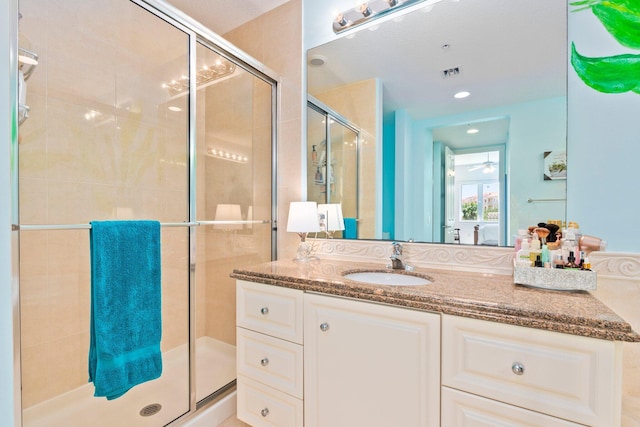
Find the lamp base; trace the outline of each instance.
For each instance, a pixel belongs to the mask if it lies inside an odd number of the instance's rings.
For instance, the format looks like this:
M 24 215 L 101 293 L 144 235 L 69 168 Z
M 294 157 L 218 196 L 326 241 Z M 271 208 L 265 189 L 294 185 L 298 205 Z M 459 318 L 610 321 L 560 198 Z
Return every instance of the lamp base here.
M 306 241 L 301 241 L 297 249 L 296 254 L 294 261 L 303 262 L 318 259 L 317 257 L 312 254 L 314 250 L 313 245 Z

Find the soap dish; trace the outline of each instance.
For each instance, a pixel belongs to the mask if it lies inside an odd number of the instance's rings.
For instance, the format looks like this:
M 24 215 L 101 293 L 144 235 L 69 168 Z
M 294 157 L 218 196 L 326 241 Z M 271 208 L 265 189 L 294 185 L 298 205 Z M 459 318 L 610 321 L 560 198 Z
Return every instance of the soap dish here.
M 514 265 L 514 283 L 527 286 L 552 290 L 564 290 L 568 291 L 587 290 L 596 290 L 597 276 L 595 271 L 587 270 L 554 269 Z

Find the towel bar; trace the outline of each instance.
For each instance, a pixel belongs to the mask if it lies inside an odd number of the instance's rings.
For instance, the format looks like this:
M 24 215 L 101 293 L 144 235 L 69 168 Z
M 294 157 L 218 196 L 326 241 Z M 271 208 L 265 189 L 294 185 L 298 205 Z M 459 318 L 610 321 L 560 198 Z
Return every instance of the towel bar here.
M 562 201 L 566 201 L 566 198 L 554 198 L 540 199 L 536 199 L 530 198 L 526 201 L 529 203 L 538 202 L 547 202 Z
M 20 230 L 24 231 L 41 230 L 70 230 L 91 229 L 91 224 L 33 224 L 17 225 L 13 224 L 12 227 L 12 231 Z M 254 220 L 250 221 L 207 221 L 164 223 L 159 224 L 163 227 L 188 227 L 204 225 L 229 224 L 270 224 L 271 220 Z

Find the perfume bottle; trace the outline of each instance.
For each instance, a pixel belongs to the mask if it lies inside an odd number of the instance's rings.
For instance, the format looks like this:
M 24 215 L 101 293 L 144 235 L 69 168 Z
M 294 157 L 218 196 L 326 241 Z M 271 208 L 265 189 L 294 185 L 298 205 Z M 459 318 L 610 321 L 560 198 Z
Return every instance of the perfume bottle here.
M 316 146 L 314 145 L 312 145 L 312 151 L 311 156 L 312 162 L 317 163 L 317 155 Z

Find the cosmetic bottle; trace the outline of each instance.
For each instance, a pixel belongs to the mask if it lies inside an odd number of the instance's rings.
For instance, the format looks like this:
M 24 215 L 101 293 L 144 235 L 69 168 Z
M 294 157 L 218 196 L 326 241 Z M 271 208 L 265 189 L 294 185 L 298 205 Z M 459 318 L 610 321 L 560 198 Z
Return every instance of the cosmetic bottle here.
M 537 256 L 541 254 L 541 246 L 540 241 L 537 234 L 534 231 L 532 234 L 532 238 L 529 246 L 530 254 L 530 259 L 532 263 L 532 265 L 535 261 Z
M 553 267 L 559 269 L 564 269 L 564 264 L 563 259 L 561 254 L 556 254 L 553 259 Z
M 541 259 L 541 255 L 537 255 L 534 264 L 535 267 L 543 267 L 543 263 Z
M 591 270 L 591 265 L 590 261 L 588 257 L 585 257 L 582 263 L 582 270 Z
M 312 145 L 312 151 L 311 155 L 312 159 L 312 162 L 316 163 L 317 161 L 317 155 L 316 146 L 314 145 Z
M 567 263 L 565 263 L 564 268 L 567 269 L 579 270 L 580 266 L 575 263 L 575 259 L 574 252 L 570 250 Z
M 578 223 L 571 221 L 570 223 L 569 221 L 568 229 L 572 231 L 574 236 L 574 240 L 579 243 L 579 241 L 582 236 Z
M 516 254 L 516 263 L 519 265 L 526 265 L 531 266 L 532 264 L 530 258 L 529 241 L 525 239 L 526 240 L 523 240 L 521 244 L 521 248 Z
M 572 229 L 567 229 L 566 232 L 563 232 L 562 247 L 562 254 L 564 259 L 568 259 L 569 252 L 574 252 L 575 255 L 576 245 L 575 236 Z
M 541 259 L 543 263 L 548 262 L 550 262 L 550 253 L 546 244 L 544 244 L 543 246 L 542 244 L 541 255 Z
M 523 241 L 528 239 L 528 230 L 524 229 L 518 229 L 518 234 L 515 238 L 514 243 L 514 249 L 516 253 L 521 249 L 521 246 Z

